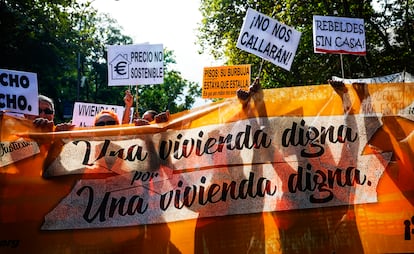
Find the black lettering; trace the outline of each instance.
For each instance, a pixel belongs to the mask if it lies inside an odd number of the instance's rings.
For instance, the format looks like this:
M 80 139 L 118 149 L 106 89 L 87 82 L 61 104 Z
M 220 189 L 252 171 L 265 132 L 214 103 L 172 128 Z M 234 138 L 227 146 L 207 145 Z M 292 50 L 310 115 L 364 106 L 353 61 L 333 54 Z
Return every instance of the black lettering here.
M 337 185 L 344 188 L 367 184 L 369 187 L 372 183 L 366 179 L 366 176 L 361 174 L 361 171 L 353 167 L 348 167 L 346 170 L 338 168 L 335 171 L 331 170 L 313 170 L 311 164 L 306 164 L 306 171 L 299 165 L 297 173 L 291 174 L 288 179 L 288 189 L 290 193 L 313 191 L 318 190 L 319 194 L 327 193 L 324 195 L 317 196 L 314 194 L 310 195 L 309 200 L 312 203 L 326 203 L 332 200 L 334 196 L 332 189 Z
M 285 129 L 282 135 L 282 146 L 286 147 L 291 146 L 300 146 L 304 147 L 301 152 L 301 156 L 309 158 L 314 157 L 322 156 L 325 150 L 323 146 L 328 142 L 332 143 L 336 143 L 355 142 L 358 137 L 358 133 L 354 133 L 353 129 L 349 127 L 344 125 L 340 125 L 336 131 L 335 126 L 321 127 L 320 130 L 318 128 L 311 126 L 306 126 L 305 120 L 301 120 L 300 125 L 294 121 L 291 128 Z M 306 148 L 309 143 L 311 149 Z
M 108 213 L 109 218 L 112 218 L 116 215 L 122 216 L 139 214 L 143 214 L 148 208 L 148 204 L 144 203 L 144 201 L 139 195 L 134 195 L 129 198 L 122 196 L 120 198 L 116 198 L 112 197 L 109 203 L 109 200 L 111 196 L 111 192 L 106 192 L 97 209 L 93 211 L 95 200 L 94 191 L 91 186 L 82 186 L 76 193 L 79 197 L 85 190 L 88 191 L 88 202 L 83 217 L 88 223 L 92 223 L 99 215 L 99 221 L 102 222 L 106 221 L 108 219 L 107 215 Z
M 177 135 L 176 140 L 162 140 L 160 143 L 159 155 L 161 159 L 166 160 L 170 155 L 177 159 L 187 158 L 193 154 L 197 156 L 201 156 L 205 154 L 210 154 L 210 155 L 224 151 L 224 147 L 228 150 L 258 149 L 262 148 L 268 148 L 271 144 L 271 138 L 269 138 L 268 134 L 262 130 L 257 130 L 253 132 L 250 125 L 246 125 L 245 130 L 238 132 L 234 137 L 231 133 L 226 136 L 210 137 L 205 140 L 203 138 L 204 132 L 200 131 L 197 138 L 184 139 L 181 133 Z

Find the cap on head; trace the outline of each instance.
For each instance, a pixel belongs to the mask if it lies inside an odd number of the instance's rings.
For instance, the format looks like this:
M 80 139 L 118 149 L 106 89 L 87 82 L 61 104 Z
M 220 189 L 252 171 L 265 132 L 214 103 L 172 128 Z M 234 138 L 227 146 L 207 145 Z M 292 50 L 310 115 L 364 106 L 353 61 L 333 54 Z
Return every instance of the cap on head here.
M 112 120 L 116 123 L 114 124 L 117 125 L 119 124 L 119 120 L 117 115 L 114 111 L 110 110 L 102 110 L 102 111 L 98 113 L 95 117 L 94 125 L 96 125 L 104 118 L 108 118 L 103 120 L 106 121 Z

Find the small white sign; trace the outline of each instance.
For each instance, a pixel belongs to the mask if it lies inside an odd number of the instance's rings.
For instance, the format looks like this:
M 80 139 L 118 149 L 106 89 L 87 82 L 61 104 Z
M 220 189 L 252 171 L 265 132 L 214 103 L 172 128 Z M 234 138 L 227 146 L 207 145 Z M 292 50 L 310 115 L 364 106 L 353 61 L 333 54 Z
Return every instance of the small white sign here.
M 0 69 L 0 110 L 4 110 L 13 112 L 18 113 L 34 115 L 39 115 L 38 109 L 39 105 L 38 100 L 38 89 L 37 74 L 28 72 L 10 70 L 4 69 Z
M 276 65 L 289 71 L 291 67 L 300 39 L 301 33 L 290 27 L 278 22 L 278 21 L 249 8 L 246 15 L 237 43 L 237 47 L 271 62 Z
M 94 126 L 95 117 L 100 111 L 105 110 L 110 110 L 114 111 L 117 115 L 120 123 L 122 122 L 123 113 L 125 108 L 121 106 L 111 105 L 99 104 L 89 103 L 75 102 L 73 111 L 73 115 L 72 124 L 79 127 L 87 127 Z
M 40 151 L 38 144 L 36 142 L 20 138 L 14 141 L 4 141 L 0 142 L 0 168 L 5 166 L 35 155 L 39 153 Z
M 144 85 L 153 84 L 159 84 L 163 83 L 164 76 L 163 51 L 163 44 L 138 44 L 136 45 L 116 45 L 108 46 L 108 86 L 115 86 Z
M 335 17 L 327 16 L 313 16 L 313 33 L 314 53 L 328 53 L 345 54 L 366 55 L 366 46 L 365 35 L 364 20 L 356 18 Z

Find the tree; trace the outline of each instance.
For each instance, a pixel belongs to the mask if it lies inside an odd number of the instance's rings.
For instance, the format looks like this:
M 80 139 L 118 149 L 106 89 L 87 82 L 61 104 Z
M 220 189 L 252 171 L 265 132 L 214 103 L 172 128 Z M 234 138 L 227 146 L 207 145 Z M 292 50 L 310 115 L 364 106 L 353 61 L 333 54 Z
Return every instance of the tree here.
M 92 101 L 98 103 L 123 105 L 124 90 L 129 87 L 118 87 L 108 86 L 107 61 L 106 63 L 107 56 L 106 45 L 123 45 L 132 44 L 132 40 L 128 37 L 122 35 L 119 27 L 112 25 L 117 23 L 107 14 L 97 14 L 97 16 L 91 19 L 96 26 L 93 37 L 99 39 L 95 39 L 93 52 L 89 52 L 83 53 L 89 57 L 84 60 L 86 66 L 83 72 L 87 78 L 86 91 L 80 97 L 86 101 Z M 137 87 L 131 87 L 138 96 L 138 110 L 141 116 L 147 110 L 151 109 L 159 112 L 167 110 L 174 113 L 188 109 L 193 105 L 197 96 L 201 96 L 201 89 L 196 83 L 188 81 L 182 78 L 180 73 L 172 69 L 170 64 L 176 63 L 173 50 L 164 49 L 164 83 L 155 85 L 140 85 Z M 90 35 L 93 31 L 85 31 Z
M 75 0 L 35 0 L 31 1 L 11 0 L 0 0 L 0 49 L 0 68 L 38 73 L 39 92 L 54 99 L 56 106 L 56 118 L 57 122 L 63 121 L 63 115 L 64 105 L 72 105 L 76 101 L 90 102 L 119 105 L 123 105 L 123 99 L 125 87 L 109 87 L 107 77 L 107 56 L 106 45 L 124 45 L 134 43 L 130 37 L 122 34 L 120 26 L 108 14 L 98 13 L 91 5 L 90 1 L 79 3 Z M 165 55 L 166 60 L 165 75 L 165 81 L 163 85 L 142 88 L 140 92 L 140 105 L 142 110 L 147 109 L 163 110 L 170 109 L 171 113 L 190 108 L 196 95 L 200 96 L 201 92 L 194 83 L 184 80 L 178 72 L 169 69 L 168 62 L 174 62 L 173 52 L 166 50 Z
M 170 69 L 170 64 L 176 63 L 174 53 L 173 51 L 166 49 L 164 51 L 164 80 L 163 84 L 147 85 L 139 86 L 138 89 L 139 98 L 138 102 L 138 110 L 141 116 L 147 110 L 151 109 L 160 112 L 168 110 L 172 113 L 183 111 L 191 108 L 195 101 L 195 97 L 201 96 L 201 88 L 196 83 L 188 81 L 182 78 L 180 72 Z
M 42 93 L 48 91 L 50 96 L 57 96 L 60 84 L 69 78 L 68 70 L 72 68 L 70 64 L 76 61 L 75 56 L 73 52 L 76 48 L 73 42 L 73 32 L 72 28 L 67 21 L 70 20 L 70 14 L 62 11 L 69 6 L 71 1 L 32 1 L 16 1 L 11 0 L 0 2 L 0 31 L 2 39 L 0 41 L 1 54 L 0 61 L 0 66 L 4 68 L 34 72 L 38 74 L 39 91 Z
M 121 35 L 119 26 L 108 26 L 109 20 L 98 16 L 96 10 L 92 9 L 89 3 L 79 4 L 73 0 L 39 0 L 29 1 L 9 0 L 0 2 L 0 32 L 2 36 L 0 42 L 1 53 L 0 62 L 1 68 L 32 72 L 37 73 L 39 92 L 54 99 L 56 106 L 56 121 L 62 121 L 63 102 L 67 101 L 72 103 L 77 99 L 83 100 L 85 96 L 77 96 L 78 81 L 85 75 L 83 80 L 92 81 L 89 77 L 107 77 L 102 74 L 101 64 L 104 56 L 104 46 L 107 42 L 122 43 L 133 41 L 128 37 Z M 105 35 L 103 38 L 99 32 Z
M 270 1 L 248 1 L 202 0 L 200 9 L 203 16 L 202 24 L 199 28 L 199 42 L 203 51 L 207 51 L 217 58 L 225 58 L 228 65 L 252 63 L 252 74 L 258 75 L 262 60 L 235 47 L 246 11 L 250 7 L 281 22 L 293 27 L 302 33 L 297 53 L 290 72 L 285 71 L 268 62 L 264 62 L 261 75 L 263 87 L 274 87 L 324 83 L 334 75 L 341 76 L 341 67 L 338 55 L 313 53 L 312 30 L 312 23 L 313 15 L 321 15 L 351 17 L 364 19 L 366 25 L 367 53 L 365 57 L 349 55 L 344 55 L 345 76 L 350 77 L 386 75 L 404 70 L 412 73 L 414 66 L 413 62 L 414 54 L 412 50 L 413 40 L 413 0 L 395 0 L 394 4 L 387 4 L 387 0 L 379 1 L 378 10 L 373 8 L 374 1 L 344 0 L 340 2 L 334 1 L 311 1 L 287 0 L 274 2 Z M 394 41 L 389 39 L 394 35 Z

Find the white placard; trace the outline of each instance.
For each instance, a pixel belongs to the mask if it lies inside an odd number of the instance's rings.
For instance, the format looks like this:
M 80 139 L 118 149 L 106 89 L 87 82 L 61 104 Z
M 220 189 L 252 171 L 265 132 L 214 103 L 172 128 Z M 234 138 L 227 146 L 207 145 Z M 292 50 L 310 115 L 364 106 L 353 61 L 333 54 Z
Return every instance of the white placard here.
M 79 127 L 87 127 L 94 126 L 95 117 L 100 111 L 105 110 L 110 110 L 114 111 L 117 115 L 120 123 L 122 122 L 123 113 L 125 108 L 121 106 L 111 105 L 99 104 L 89 103 L 75 102 L 73 111 L 73 115 L 72 124 Z
M 313 16 L 313 33 L 314 53 L 330 53 L 345 54 L 366 55 L 366 46 L 365 35 L 364 20 L 362 19 L 326 16 Z
M 246 15 L 237 43 L 237 47 L 271 62 L 276 65 L 289 71 L 291 67 L 300 39 L 301 33 L 290 27 L 278 22 L 278 21 L 249 8 Z
M 34 115 L 38 115 L 38 109 L 39 105 L 38 100 L 38 89 L 37 74 L 28 72 L 10 70 L 4 69 L 0 69 L 0 110 L 4 110 L 18 113 Z
M 111 86 L 145 85 L 152 84 L 159 84 L 163 83 L 164 76 L 163 51 L 163 44 L 138 44 L 136 45 L 116 45 L 108 46 L 108 85 Z

